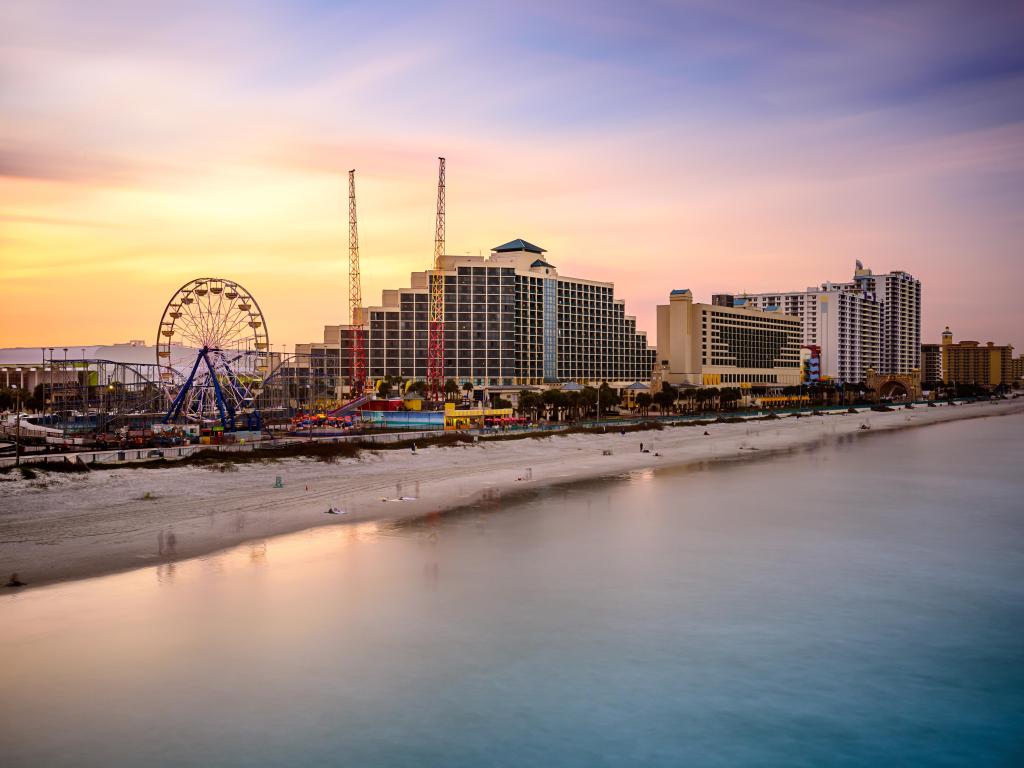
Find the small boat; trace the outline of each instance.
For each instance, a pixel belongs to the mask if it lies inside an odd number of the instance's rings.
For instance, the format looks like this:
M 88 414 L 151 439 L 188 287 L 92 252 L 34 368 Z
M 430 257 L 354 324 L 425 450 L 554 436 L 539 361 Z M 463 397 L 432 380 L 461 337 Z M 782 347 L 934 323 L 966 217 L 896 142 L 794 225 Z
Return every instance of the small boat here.
M 344 511 L 335 506 L 332 506 L 324 513 L 334 515 L 339 515 L 348 514 Z

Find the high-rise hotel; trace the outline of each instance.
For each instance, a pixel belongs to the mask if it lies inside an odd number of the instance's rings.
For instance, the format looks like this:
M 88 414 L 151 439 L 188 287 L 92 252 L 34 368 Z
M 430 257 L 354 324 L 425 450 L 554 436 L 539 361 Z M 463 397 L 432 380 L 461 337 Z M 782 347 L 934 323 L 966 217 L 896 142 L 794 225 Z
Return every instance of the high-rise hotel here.
M 767 312 L 747 306 L 734 306 L 720 300 L 712 304 L 696 303 L 689 289 L 676 289 L 669 294 L 669 303 L 657 307 L 658 367 L 655 378 L 676 386 L 731 386 L 762 391 L 799 384 L 801 379 L 801 321 L 776 308 Z
M 565 382 L 629 382 L 650 380 L 656 352 L 648 344 L 645 332 L 637 330 L 635 318 L 627 314 L 623 300 L 615 298 L 613 284 L 560 275 L 544 249 L 518 238 L 493 249 L 489 257 L 444 255 L 441 272 L 413 272 L 409 287 L 383 291 L 381 305 L 362 308 L 362 317 L 367 336 L 368 372 L 370 377 L 397 376 L 419 380 L 426 377 L 430 286 L 433 279 L 445 281 L 445 377 L 478 385 L 505 386 Z M 297 346 L 299 356 L 308 356 L 312 367 L 329 375 L 334 369 L 340 382 L 347 382 L 351 359 L 347 326 L 325 326 L 324 342 Z
M 715 300 L 769 311 L 777 309 L 802 319 L 802 344 L 819 347 L 821 356 L 821 371 L 823 375 L 843 383 L 862 382 L 869 368 L 884 374 L 904 374 L 921 367 L 920 327 L 921 281 L 901 270 L 877 275 L 857 261 L 853 281 L 838 283 L 826 282 L 817 287 L 795 292 L 721 295 Z

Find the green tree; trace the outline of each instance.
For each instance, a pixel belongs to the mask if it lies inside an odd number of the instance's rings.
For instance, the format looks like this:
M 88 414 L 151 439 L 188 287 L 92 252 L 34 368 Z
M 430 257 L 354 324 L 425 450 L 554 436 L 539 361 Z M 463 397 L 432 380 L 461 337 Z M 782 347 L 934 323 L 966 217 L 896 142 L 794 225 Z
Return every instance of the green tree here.
M 518 410 L 520 414 L 524 416 L 528 414 L 531 419 L 536 419 L 538 411 L 543 407 L 543 402 L 538 394 L 528 390 L 521 390 L 518 397 Z
M 572 391 L 563 393 L 565 406 L 572 420 L 579 420 L 581 410 L 584 406 L 584 400 L 580 391 Z
M 592 414 L 596 416 L 597 412 L 598 390 L 592 386 L 587 386 L 579 393 L 582 409 L 586 415 Z
M 460 388 L 457 382 L 453 379 L 448 379 L 444 385 L 444 395 L 446 400 L 457 400 L 460 392 Z
M 18 392 L 15 388 L 0 388 L 0 410 L 13 410 L 17 402 Z
M 640 412 L 647 416 L 649 410 L 652 403 L 652 396 L 647 392 L 641 392 L 636 395 L 635 400 L 637 406 Z
M 695 396 L 701 410 L 707 410 L 717 406 L 719 395 L 718 389 L 714 387 L 701 387 L 695 391 Z
M 677 400 L 677 393 L 669 384 L 669 389 L 664 389 L 654 394 L 653 399 L 654 404 L 658 406 L 659 410 L 664 414 L 670 412 Z
M 693 397 L 694 389 L 690 387 L 680 387 L 677 392 L 676 405 L 678 411 L 687 412 L 692 410 L 693 404 Z
M 37 384 L 32 391 L 31 395 L 25 398 L 23 407 L 34 412 L 43 410 L 45 403 L 45 389 L 43 384 Z
M 736 404 L 742 397 L 742 392 L 739 388 L 731 387 L 727 387 L 719 390 L 719 400 L 721 407 L 730 407 L 734 408 Z
M 566 402 L 564 393 L 556 389 L 548 389 L 543 392 L 541 396 L 542 403 L 549 412 L 550 418 L 558 422 L 560 411 L 565 409 Z
M 621 404 L 622 398 L 621 394 L 606 382 L 602 382 L 599 388 L 600 406 L 601 412 L 605 414 L 609 413 L 618 408 Z

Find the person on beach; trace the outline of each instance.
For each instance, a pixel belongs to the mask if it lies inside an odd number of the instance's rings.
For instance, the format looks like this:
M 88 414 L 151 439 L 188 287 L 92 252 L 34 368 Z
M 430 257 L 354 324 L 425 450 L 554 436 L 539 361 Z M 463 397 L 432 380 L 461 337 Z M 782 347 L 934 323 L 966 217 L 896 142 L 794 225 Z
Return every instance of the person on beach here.
M 640 452 L 643 452 L 644 450 L 644 445 L 642 441 L 640 444 Z
M 14 588 L 26 586 L 24 582 L 20 581 L 17 573 L 12 573 L 10 579 L 5 586 L 10 588 Z

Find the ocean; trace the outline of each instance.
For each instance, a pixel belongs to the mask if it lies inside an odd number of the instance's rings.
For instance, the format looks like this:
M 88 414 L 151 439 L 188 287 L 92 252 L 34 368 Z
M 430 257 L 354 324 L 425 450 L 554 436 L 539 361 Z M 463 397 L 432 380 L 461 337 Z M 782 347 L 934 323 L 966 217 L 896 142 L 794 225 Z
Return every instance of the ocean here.
M 1024 416 L 1008 415 L 835 440 L 791 453 L 654 471 L 496 498 L 469 508 L 402 523 L 340 525 L 251 543 L 203 558 L 0 596 L 0 765 L 14 766 L 1006 766 L 1024 763 Z

